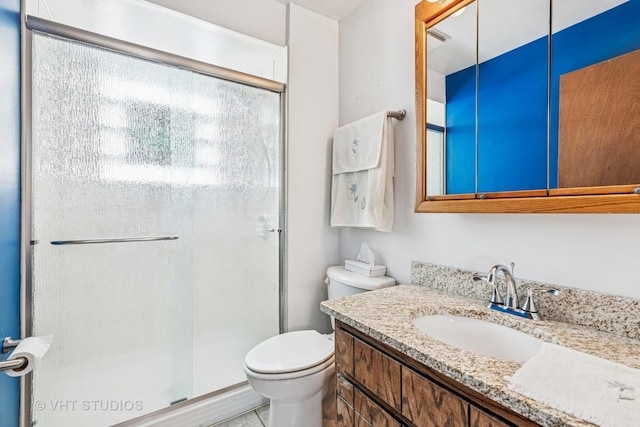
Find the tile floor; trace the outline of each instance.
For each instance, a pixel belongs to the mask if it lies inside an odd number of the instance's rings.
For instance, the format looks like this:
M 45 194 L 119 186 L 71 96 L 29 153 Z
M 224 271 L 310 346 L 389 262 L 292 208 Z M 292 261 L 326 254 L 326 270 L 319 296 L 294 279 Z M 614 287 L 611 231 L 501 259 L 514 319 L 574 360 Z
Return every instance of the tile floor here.
M 242 414 L 234 418 L 215 425 L 215 427 L 268 427 L 269 410 L 269 406 L 268 404 L 253 411 Z

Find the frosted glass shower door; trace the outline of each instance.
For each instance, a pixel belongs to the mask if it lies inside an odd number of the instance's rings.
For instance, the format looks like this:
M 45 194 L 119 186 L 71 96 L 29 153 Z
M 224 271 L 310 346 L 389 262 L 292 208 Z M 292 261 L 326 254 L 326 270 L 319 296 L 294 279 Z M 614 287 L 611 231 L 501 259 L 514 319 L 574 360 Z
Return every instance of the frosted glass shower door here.
M 162 409 L 176 402 L 244 382 L 243 357 L 253 345 L 279 332 L 279 236 L 277 232 L 280 217 L 281 125 L 280 94 L 145 60 L 78 42 L 34 32 L 32 50 L 31 234 L 31 299 L 32 335 L 53 334 L 53 346 L 31 378 L 31 422 L 46 426 L 107 426 Z M 86 239 L 153 239 L 149 240 L 88 243 Z
M 192 89 L 198 94 L 194 101 L 201 108 L 211 109 L 215 113 L 195 119 L 196 138 L 199 142 L 197 151 L 202 174 L 208 181 L 192 194 L 193 252 L 193 396 L 200 395 L 246 381 L 243 365 L 244 357 L 251 348 L 265 339 L 279 333 L 279 264 L 280 178 L 281 174 L 280 149 L 280 99 L 278 94 L 195 74 Z

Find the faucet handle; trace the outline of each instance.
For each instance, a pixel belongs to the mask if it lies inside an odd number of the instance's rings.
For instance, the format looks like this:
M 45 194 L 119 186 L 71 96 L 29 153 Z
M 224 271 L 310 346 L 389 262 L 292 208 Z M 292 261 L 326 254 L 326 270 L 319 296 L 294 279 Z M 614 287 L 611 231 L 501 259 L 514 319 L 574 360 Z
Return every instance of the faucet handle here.
M 550 287 L 542 287 L 538 288 L 535 287 L 527 289 L 527 295 L 524 303 L 522 307 L 522 310 L 530 314 L 532 319 L 537 320 L 542 320 L 535 305 L 533 295 L 534 292 L 542 292 L 549 293 L 553 295 L 557 295 L 561 292 L 559 289 Z
M 504 305 L 504 300 L 499 292 L 497 285 L 495 281 L 489 280 L 489 278 L 482 275 L 478 273 L 473 275 L 473 281 L 481 281 L 490 284 L 492 287 L 492 293 L 490 301 L 491 305 L 492 304 Z
M 481 281 L 488 282 L 488 278 L 484 275 L 480 273 L 474 273 L 472 277 L 474 281 Z

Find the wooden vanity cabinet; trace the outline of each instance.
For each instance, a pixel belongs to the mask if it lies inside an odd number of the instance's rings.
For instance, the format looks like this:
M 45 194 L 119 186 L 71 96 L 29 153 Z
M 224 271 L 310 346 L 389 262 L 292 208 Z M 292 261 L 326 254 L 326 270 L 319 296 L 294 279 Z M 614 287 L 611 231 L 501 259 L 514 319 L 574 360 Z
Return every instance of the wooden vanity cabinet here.
M 342 427 L 514 427 L 530 427 L 538 425 L 499 405 L 476 392 L 432 370 L 376 340 L 340 322 L 336 322 L 335 334 L 337 389 L 337 426 Z

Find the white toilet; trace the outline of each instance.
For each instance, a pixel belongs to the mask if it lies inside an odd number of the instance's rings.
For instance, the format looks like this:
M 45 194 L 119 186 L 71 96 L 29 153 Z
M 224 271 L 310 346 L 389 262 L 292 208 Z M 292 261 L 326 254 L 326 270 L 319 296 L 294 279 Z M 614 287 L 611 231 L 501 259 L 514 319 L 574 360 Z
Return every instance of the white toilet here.
M 331 337 L 322 335 L 313 329 L 286 333 L 270 338 L 256 346 L 248 352 L 245 358 L 244 368 L 250 384 L 256 392 L 270 399 L 269 426 L 274 427 L 322 427 L 322 399 L 329 390 L 332 377 L 335 371 L 334 360 L 334 344 Z M 395 279 L 386 276 L 366 277 L 346 270 L 340 266 L 334 266 L 327 269 L 328 283 L 328 298 L 332 299 L 395 285 Z

